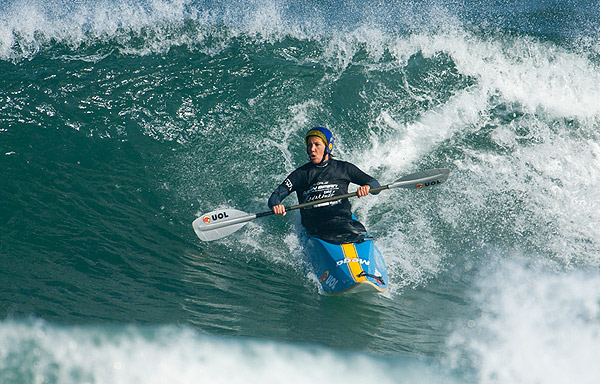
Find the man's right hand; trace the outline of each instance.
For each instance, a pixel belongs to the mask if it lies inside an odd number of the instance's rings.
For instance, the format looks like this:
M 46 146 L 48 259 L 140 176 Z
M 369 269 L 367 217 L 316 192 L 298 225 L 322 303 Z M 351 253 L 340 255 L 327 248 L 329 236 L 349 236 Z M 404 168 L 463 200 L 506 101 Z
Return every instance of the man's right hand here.
M 279 215 L 285 216 L 286 214 L 285 206 L 283 205 L 276 205 L 272 207 L 272 209 L 274 214 Z

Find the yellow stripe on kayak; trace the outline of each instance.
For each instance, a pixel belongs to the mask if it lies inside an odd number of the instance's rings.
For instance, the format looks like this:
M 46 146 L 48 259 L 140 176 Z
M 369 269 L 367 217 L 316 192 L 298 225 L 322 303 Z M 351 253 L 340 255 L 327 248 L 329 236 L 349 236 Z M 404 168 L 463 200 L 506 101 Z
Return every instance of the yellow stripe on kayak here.
M 355 282 L 360 282 L 366 280 L 366 276 L 356 277 L 363 271 L 356 249 L 355 244 L 351 243 L 346 244 L 341 244 L 344 256 L 345 259 L 349 259 L 346 264 Z

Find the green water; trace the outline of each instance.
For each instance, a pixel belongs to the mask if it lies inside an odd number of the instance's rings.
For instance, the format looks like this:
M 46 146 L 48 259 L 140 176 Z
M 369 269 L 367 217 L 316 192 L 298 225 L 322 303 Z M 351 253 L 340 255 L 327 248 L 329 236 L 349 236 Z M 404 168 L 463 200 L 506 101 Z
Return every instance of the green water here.
M 352 367 L 387 382 L 532 382 L 577 377 L 598 349 L 599 237 L 595 214 L 599 206 L 600 154 L 598 131 L 600 83 L 596 50 L 581 30 L 559 28 L 546 9 L 537 19 L 528 11 L 522 14 L 552 32 L 536 34 L 531 22 L 517 22 L 507 31 L 474 27 L 484 10 L 474 5 L 418 11 L 415 5 L 389 4 L 399 23 L 371 19 L 387 12 L 381 7 L 326 7 L 311 16 L 307 4 L 280 6 L 268 3 L 225 8 L 219 3 L 178 2 L 82 4 L 65 2 L 65 8 L 34 3 L 28 11 L 17 2 L 2 2 L 1 20 L 10 29 L 0 31 L 0 381 L 11 383 L 42 382 L 197 382 L 189 377 L 236 382 L 282 377 L 299 366 L 289 380 L 353 381 Z M 419 191 L 395 190 L 352 202 L 355 213 L 374 236 L 387 262 L 391 288 L 384 295 L 323 296 L 306 266 L 298 214 L 257 219 L 231 236 L 209 244 L 196 238 L 190 223 L 201 214 L 224 206 L 261 213 L 271 192 L 292 170 L 306 162 L 303 134 L 313 125 L 324 125 L 335 131 L 338 157 L 352 162 L 384 183 L 425 168 L 450 167 L 452 176 L 442 187 Z M 339 13 L 339 19 L 326 27 L 318 23 L 320 17 Z M 578 382 L 593 382 L 600 372 L 591 370 Z M 541 368 L 523 367 L 521 361 L 536 361 Z M 554 366 L 569 351 L 567 366 Z M 579 353 L 571 354 L 573 342 L 579 342 Z M 244 15 L 240 24 L 231 22 L 239 14 Z M 239 371 L 222 369 L 234 363 Z M 525 360 L 512 359 L 520 351 Z

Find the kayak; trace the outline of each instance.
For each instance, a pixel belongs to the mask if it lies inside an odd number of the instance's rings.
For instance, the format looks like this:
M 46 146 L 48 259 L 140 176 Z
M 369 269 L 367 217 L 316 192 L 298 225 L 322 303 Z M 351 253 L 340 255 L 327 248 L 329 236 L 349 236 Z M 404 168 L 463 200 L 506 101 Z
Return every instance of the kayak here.
M 386 266 L 382 254 L 376 246 L 373 237 L 368 236 L 362 243 L 333 244 L 311 236 L 306 243 L 310 262 L 323 290 L 326 294 L 335 294 L 349 291 L 356 292 L 370 291 L 375 292 L 384 292 L 388 285 L 388 278 Z

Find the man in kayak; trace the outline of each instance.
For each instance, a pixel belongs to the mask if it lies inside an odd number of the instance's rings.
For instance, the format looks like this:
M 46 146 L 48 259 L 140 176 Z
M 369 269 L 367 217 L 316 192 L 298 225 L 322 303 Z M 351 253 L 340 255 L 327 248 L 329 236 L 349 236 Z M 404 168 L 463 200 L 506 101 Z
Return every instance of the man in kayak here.
M 359 185 L 358 192 L 358 198 L 368 195 L 371 189 L 380 186 L 378 181 L 365 173 L 351 163 L 334 159 L 332 154 L 334 142 L 334 137 L 328 129 L 323 127 L 314 127 L 306 134 L 305 141 L 310 161 L 290 174 L 272 194 L 267 203 L 276 215 L 286 215 L 285 208 L 280 202 L 294 190 L 297 194 L 299 203 L 304 203 L 348 193 L 349 182 Z M 351 206 L 347 198 L 331 202 L 325 203 L 302 209 L 301 214 L 302 225 L 311 236 L 317 237 L 328 242 L 338 244 L 363 241 L 367 232 L 363 225 L 352 217 Z

